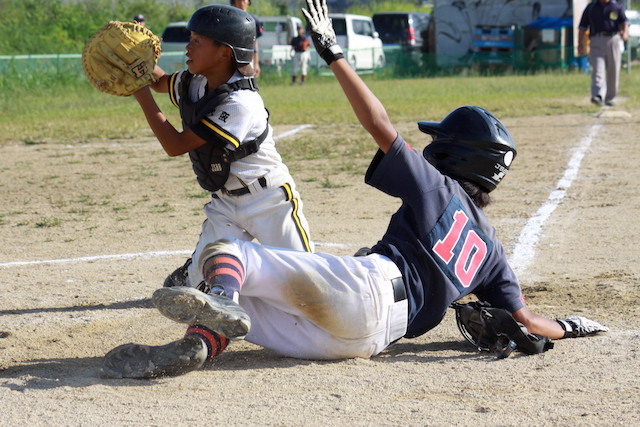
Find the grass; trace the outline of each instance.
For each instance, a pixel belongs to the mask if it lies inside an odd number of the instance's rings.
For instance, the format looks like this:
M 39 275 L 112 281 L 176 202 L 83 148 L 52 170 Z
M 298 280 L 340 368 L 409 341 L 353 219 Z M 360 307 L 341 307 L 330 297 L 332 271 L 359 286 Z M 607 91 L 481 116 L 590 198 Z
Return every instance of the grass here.
M 483 106 L 501 117 L 513 117 L 575 113 L 592 113 L 598 110 L 588 102 L 590 76 L 577 72 L 560 72 L 546 74 L 491 77 L 448 77 L 405 79 L 382 79 L 372 75 L 363 78 L 386 107 L 393 122 L 414 122 L 418 120 L 438 120 L 457 106 L 468 104 Z M 152 137 L 142 113 L 134 99 L 107 95 L 95 90 L 85 80 L 72 85 L 64 84 L 42 85 L 38 88 L 18 87 L 0 92 L 0 109 L 4 112 L 0 117 L 0 145 L 18 142 L 29 144 L 56 142 L 80 142 L 93 140 L 130 139 L 143 135 Z M 279 80 L 265 79 L 261 84 L 261 94 L 270 113 L 272 124 L 292 124 L 309 123 L 350 130 L 342 135 L 352 133 L 355 117 L 334 77 L 310 76 L 305 86 L 290 86 L 286 75 Z M 640 82 L 640 71 L 637 66 L 631 73 L 621 72 L 621 95 L 627 97 L 625 108 L 636 109 L 640 104 L 635 88 Z M 166 95 L 158 94 L 156 100 L 175 127 L 181 128 L 178 110 L 171 105 Z M 331 141 L 325 142 L 299 155 L 320 158 L 336 151 L 336 144 Z M 349 145 L 351 149 L 358 150 L 357 146 Z

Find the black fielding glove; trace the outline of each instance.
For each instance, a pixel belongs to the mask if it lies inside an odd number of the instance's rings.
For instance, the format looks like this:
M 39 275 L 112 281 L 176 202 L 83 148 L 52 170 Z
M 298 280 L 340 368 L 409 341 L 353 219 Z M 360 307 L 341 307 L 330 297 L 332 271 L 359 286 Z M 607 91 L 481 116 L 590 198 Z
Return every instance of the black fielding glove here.
M 326 4 L 326 0 L 306 0 L 308 10 L 302 8 L 302 11 L 311 29 L 311 36 L 316 50 L 322 59 L 329 65 L 336 60 L 344 57 L 343 51 L 337 43 L 335 32 L 332 26 L 332 23 L 328 16 L 328 12 Z

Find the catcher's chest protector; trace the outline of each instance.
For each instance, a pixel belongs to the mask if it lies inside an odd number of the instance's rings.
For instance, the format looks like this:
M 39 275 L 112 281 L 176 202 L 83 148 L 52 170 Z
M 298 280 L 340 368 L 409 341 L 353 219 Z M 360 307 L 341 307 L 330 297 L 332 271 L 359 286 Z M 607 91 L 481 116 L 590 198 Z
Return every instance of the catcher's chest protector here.
M 265 130 L 257 139 L 243 143 L 234 151 L 226 149 L 226 141 L 212 141 L 188 153 L 198 181 L 202 188 L 212 192 L 220 190 L 227 181 L 230 170 L 230 163 L 258 151 L 260 145 L 268 135 L 268 123 Z M 179 85 L 179 107 L 184 129 L 191 127 L 213 111 L 229 97 L 234 90 L 248 90 L 257 91 L 258 87 L 253 79 L 243 79 L 233 83 L 222 85 L 195 102 L 191 101 L 188 92 L 193 75 L 186 70 Z

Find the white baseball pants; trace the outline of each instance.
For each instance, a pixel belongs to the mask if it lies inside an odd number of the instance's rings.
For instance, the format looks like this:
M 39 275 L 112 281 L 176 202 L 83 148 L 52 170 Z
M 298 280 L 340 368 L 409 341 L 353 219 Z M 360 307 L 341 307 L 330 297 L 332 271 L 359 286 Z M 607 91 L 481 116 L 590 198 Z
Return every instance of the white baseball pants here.
M 309 236 L 309 225 L 302 211 L 303 203 L 293 183 L 274 187 L 269 184 L 263 188 L 257 182 L 250 185 L 250 193 L 240 196 L 232 196 L 219 191 L 214 197 L 204 208 L 207 219 L 203 223 L 199 240 L 192 256 L 194 262 L 198 259 L 205 246 L 220 239 L 227 238 L 238 239 L 250 241 L 254 239 L 265 245 L 287 248 L 303 251 L 313 251 L 314 246 Z M 190 285 L 195 287 L 203 280 L 202 271 L 196 267 L 195 262 L 189 266 L 188 275 Z
M 245 267 L 245 279 L 237 301 L 249 314 L 252 324 L 246 340 L 289 357 L 312 359 L 335 359 L 374 356 L 405 334 L 407 326 L 408 301 L 394 294 L 392 280 L 401 277 L 398 267 L 386 257 L 376 254 L 363 257 L 340 257 L 323 253 L 310 253 L 270 247 L 237 239 L 219 241 L 207 246 L 201 253 L 201 258 L 193 261 L 200 269 L 206 259 L 215 254 L 230 254 L 236 256 Z

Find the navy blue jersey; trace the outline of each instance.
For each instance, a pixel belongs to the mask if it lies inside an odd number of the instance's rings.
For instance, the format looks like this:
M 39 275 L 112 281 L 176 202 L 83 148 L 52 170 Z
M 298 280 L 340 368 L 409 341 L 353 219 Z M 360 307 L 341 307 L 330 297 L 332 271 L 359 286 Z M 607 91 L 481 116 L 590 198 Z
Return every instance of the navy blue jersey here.
M 365 176 L 365 182 L 389 195 L 402 199 L 402 205 L 392 217 L 385 235 L 371 250 L 388 257 L 401 269 L 407 288 L 409 308 L 407 338 L 416 337 L 428 331 L 440 323 L 451 303 L 472 292 L 480 299 L 513 312 L 525 306 L 518 281 L 508 263 L 502 246 L 495 236 L 495 231 L 486 218 L 482 210 L 476 206 L 457 182 L 442 174 L 423 158 L 422 154 L 411 148 L 399 135 L 386 155 L 380 149 L 375 156 Z
M 264 29 L 262 24 L 258 17 L 254 15 L 251 15 L 255 22 L 256 26 L 256 39 L 260 38 L 263 35 Z
M 579 28 L 585 30 L 589 29 L 591 36 L 603 32 L 616 33 L 622 30 L 624 26 L 628 21 L 626 17 L 624 4 L 614 1 L 603 3 L 596 1 L 589 4 L 584 10 L 579 24 Z

